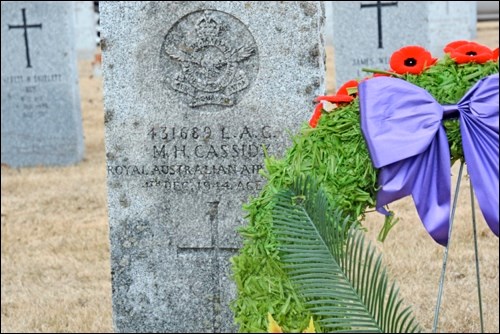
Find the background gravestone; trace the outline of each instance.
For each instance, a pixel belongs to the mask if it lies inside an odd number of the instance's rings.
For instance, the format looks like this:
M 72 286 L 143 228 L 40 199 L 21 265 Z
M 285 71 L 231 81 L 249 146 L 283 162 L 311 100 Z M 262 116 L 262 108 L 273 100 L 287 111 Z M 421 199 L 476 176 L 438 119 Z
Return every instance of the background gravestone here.
M 361 70 L 362 68 L 383 69 L 388 69 L 390 57 L 394 51 L 408 45 L 419 45 L 429 50 L 434 57 L 440 58 L 443 54 L 443 49 L 445 45 L 452 41 L 461 39 L 470 40 L 475 36 L 476 28 L 476 1 L 470 1 L 361 1 L 351 1 L 345 2 L 333 1 L 333 34 L 335 61 L 335 78 L 337 88 L 347 81 L 353 79 L 362 79 L 370 74 Z
M 236 330 L 228 303 L 235 298 L 235 288 L 230 278 L 230 259 L 242 244 L 236 229 L 245 224 L 242 204 L 262 189 L 265 180 L 259 175 L 265 153 L 279 156 L 290 143 L 289 132 L 294 132 L 309 119 L 314 107 L 313 98 L 324 92 L 324 59 L 321 32 L 325 12 L 319 1 L 289 3 L 271 2 L 105 2 L 100 4 L 104 76 L 106 137 L 113 295 L 113 311 L 115 330 L 122 332 L 232 332 Z
M 97 26 L 98 16 L 94 9 L 94 1 L 75 1 L 76 34 L 76 46 L 77 54 L 79 59 L 93 59 L 95 53 L 96 53 L 98 37 L 97 34 Z
M 74 25 L 75 14 L 74 3 L 66 2 L 19 2 L 1 1 L 1 10 L 1 162 L 14 167 L 41 165 L 62 165 L 76 163 L 82 159 L 84 150 L 77 67 L 76 63 Z

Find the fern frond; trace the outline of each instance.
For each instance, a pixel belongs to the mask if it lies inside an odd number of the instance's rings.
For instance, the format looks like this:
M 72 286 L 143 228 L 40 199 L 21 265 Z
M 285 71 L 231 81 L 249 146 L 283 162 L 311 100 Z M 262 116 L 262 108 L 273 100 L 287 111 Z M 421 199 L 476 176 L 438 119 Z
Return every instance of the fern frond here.
M 338 210 L 334 211 L 330 208 L 325 193 L 310 179 L 299 178 L 291 190 L 283 190 L 274 195 L 273 230 L 279 243 L 281 259 L 291 279 L 305 298 L 310 311 L 319 318 L 317 323 L 323 328 L 329 331 L 394 332 L 413 332 L 420 331 L 420 327 L 416 322 L 409 308 L 401 310 L 402 301 L 399 297 L 395 283 L 390 284 L 388 276 L 380 255 L 376 255 L 375 248 L 370 244 L 365 242 L 364 233 L 358 228 L 358 224 L 342 217 L 342 213 Z

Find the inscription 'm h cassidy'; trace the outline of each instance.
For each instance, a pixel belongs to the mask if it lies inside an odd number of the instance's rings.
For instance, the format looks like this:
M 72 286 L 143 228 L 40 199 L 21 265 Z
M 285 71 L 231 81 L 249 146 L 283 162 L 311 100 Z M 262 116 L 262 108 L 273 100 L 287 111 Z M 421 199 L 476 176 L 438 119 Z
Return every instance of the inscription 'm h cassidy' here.
M 149 165 L 119 164 L 110 164 L 107 168 L 109 177 L 125 177 L 144 176 L 142 187 L 149 188 L 163 188 L 171 191 L 192 192 L 216 190 L 237 191 L 257 191 L 262 189 L 263 179 L 258 172 L 263 168 L 262 162 L 266 153 L 273 149 L 273 143 L 278 137 L 280 130 L 273 129 L 268 125 L 260 127 L 244 126 L 239 128 L 227 126 L 205 126 L 177 127 L 157 126 L 150 128 L 146 135 L 147 149 L 149 155 L 155 163 Z

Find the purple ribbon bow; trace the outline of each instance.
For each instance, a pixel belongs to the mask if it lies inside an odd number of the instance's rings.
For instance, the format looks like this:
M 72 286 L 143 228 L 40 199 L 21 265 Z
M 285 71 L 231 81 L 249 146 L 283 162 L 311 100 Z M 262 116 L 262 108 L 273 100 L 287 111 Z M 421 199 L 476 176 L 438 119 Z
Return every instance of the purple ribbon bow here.
M 442 124 L 443 117 L 459 117 L 464 154 L 472 184 L 476 192 L 477 199 L 485 220 L 495 235 L 499 236 L 499 74 L 494 74 L 484 78 L 475 84 L 456 105 L 440 105 L 426 90 L 400 79 L 385 77 L 372 78 L 359 84 L 361 126 L 373 164 L 379 170 L 379 183 L 380 189 L 377 194 L 377 211 L 388 214 L 383 206 L 396 200 L 411 194 L 415 203 L 418 213 L 426 229 L 435 241 L 442 245 L 447 245 L 450 219 L 450 152 L 445 130 Z

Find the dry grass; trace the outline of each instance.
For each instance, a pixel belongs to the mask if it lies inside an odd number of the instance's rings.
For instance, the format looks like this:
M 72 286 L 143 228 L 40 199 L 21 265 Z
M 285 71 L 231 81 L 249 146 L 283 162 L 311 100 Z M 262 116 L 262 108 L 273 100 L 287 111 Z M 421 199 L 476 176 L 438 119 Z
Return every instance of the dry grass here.
M 86 159 L 76 166 L 52 168 L 44 167 L 15 169 L 1 166 L 1 332 L 112 332 L 109 248 L 106 203 L 104 138 L 101 78 L 91 78 L 92 69 L 89 62 L 81 62 L 80 67 L 82 104 L 86 149 Z M 377 243 L 392 274 L 398 281 L 403 296 L 413 307 L 419 320 L 427 331 L 431 330 L 443 253 L 443 249 L 435 244 L 426 233 L 418 219 L 410 199 L 405 199 L 393 206 L 401 219 L 383 244 Z M 480 330 L 470 215 L 469 187 L 465 177 L 460 192 L 459 208 L 451 242 L 439 329 L 448 332 L 476 332 Z M 495 333 L 499 332 L 499 240 L 490 232 L 479 213 L 478 229 L 485 331 Z M 491 47 L 498 47 L 498 22 L 479 23 L 478 40 Z M 370 230 L 369 234 L 374 240 L 383 217 L 371 213 L 365 224 Z M 335 88 L 329 85 L 330 93 Z M 457 175 L 457 165 L 453 173 Z
M 104 139 L 101 79 L 91 78 L 92 69 L 89 62 L 81 62 L 80 67 L 82 104 L 86 149 L 84 162 L 68 167 L 43 167 L 14 169 L 2 166 L 1 177 L 1 332 L 112 332 L 109 248 L 106 201 Z
M 431 239 L 420 222 L 411 198 L 406 198 L 391 206 L 401 219 L 392 230 L 384 243 L 375 243 L 382 252 L 392 277 L 398 281 L 402 295 L 407 303 L 411 305 L 419 322 L 429 333 L 432 329 L 435 307 L 437 299 L 439 278 L 441 273 L 444 250 Z M 438 328 L 443 332 L 463 333 L 468 332 L 480 332 L 478 297 L 476 285 L 476 278 L 469 182 L 467 177 L 463 175 L 459 196 L 458 206 L 449 249 L 444 289 Z M 483 305 L 483 315 L 486 332 L 497 333 L 499 329 L 499 240 L 487 226 L 475 202 L 477 222 L 477 229 Z M 376 236 L 384 220 L 378 213 L 371 213 L 365 223 L 372 240 L 376 240 Z M 453 175 L 452 187 L 455 187 L 459 167 L 457 163 L 452 169 Z

